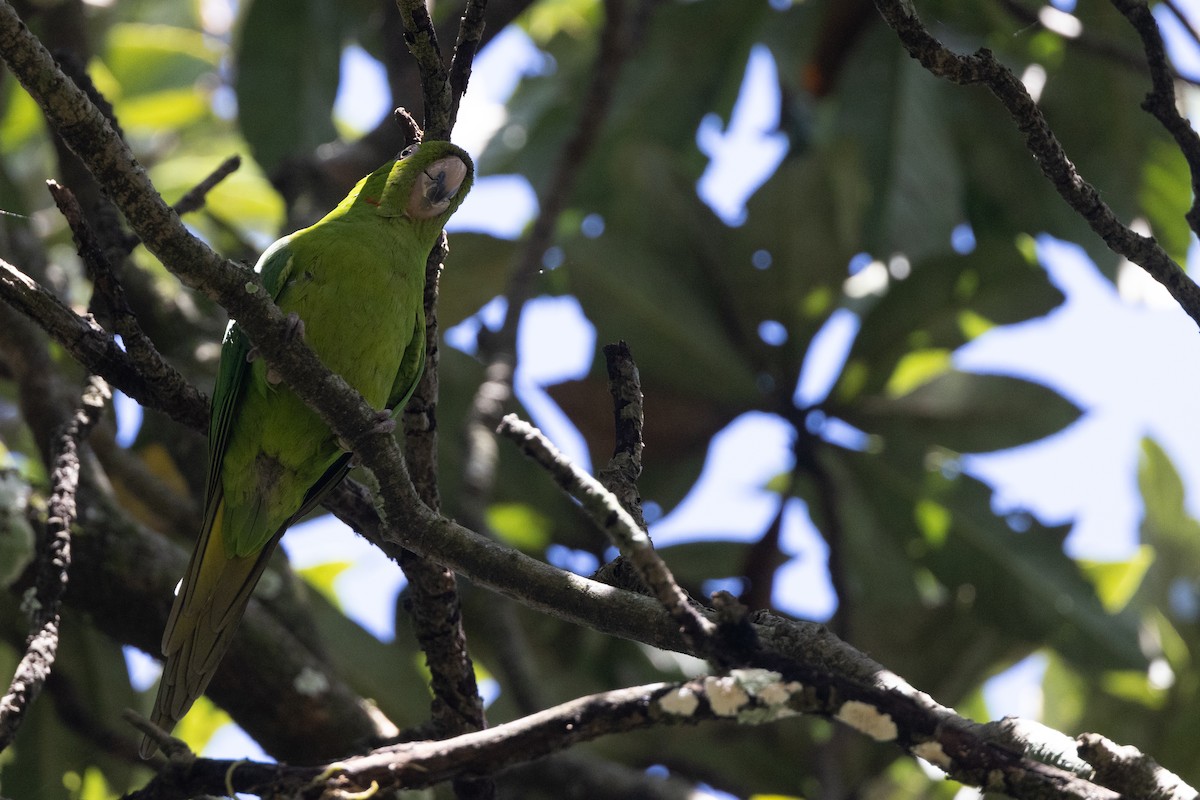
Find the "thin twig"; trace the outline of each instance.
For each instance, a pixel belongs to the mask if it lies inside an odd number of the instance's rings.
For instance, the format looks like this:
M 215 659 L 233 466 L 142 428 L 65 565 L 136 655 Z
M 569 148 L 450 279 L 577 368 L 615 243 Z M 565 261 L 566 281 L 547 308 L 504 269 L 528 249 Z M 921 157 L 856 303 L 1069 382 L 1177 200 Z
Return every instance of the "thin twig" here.
M 613 398 L 614 432 L 615 441 L 613 454 L 607 465 L 598 472 L 599 483 L 615 495 L 640 529 L 646 529 L 637 482 L 642 470 L 644 411 L 639 372 L 626 342 L 621 341 L 616 344 L 605 345 L 603 349 L 606 361 L 610 392 Z
M 562 489 L 581 503 L 584 510 L 638 571 L 639 575 L 679 626 L 684 637 L 694 651 L 710 655 L 717 630 L 716 626 L 696 610 L 685 592 L 679 587 L 670 571 L 654 549 L 649 537 L 611 492 L 607 491 L 598 481 L 575 466 L 535 428 L 510 414 L 501 421 L 498 432 L 518 445 L 522 452 L 549 472 Z
M 572 133 L 559 155 L 544 192 L 539 199 L 539 212 L 509 274 L 504 295 L 508 303 L 504 322 L 500 330 L 480 343 L 481 354 L 488 362 L 484 381 L 476 391 L 467 422 L 463 503 L 481 508 L 485 505 L 495 479 L 497 451 L 490 438 L 511 399 L 517 360 L 516 345 L 517 331 L 524 306 L 532 295 L 543 259 L 553 240 L 558 221 L 570 198 L 580 171 L 600 136 L 621 71 L 632 53 L 638 15 L 629 10 L 630 0 L 607 0 L 597 60 Z
M 14 266 L 0 258 L 0 298 L 35 322 L 88 370 L 103 377 L 142 405 L 158 409 L 185 425 L 198 430 L 206 430 L 208 419 L 208 402 L 205 396 L 187 382 L 170 387 L 158 382 L 155 377 L 143 374 L 141 367 L 116 342 L 113 336 L 93 321 L 79 316 L 60 301 L 57 297 Z
M 487 0 L 468 0 L 465 11 L 460 23 L 458 35 L 451 61 L 448 78 L 451 95 L 451 101 L 449 125 L 453 128 L 463 95 L 466 93 L 471 74 L 474 58 L 480 46 L 485 27 L 484 13 L 487 5 Z
M 449 139 L 453 121 L 451 115 L 451 88 L 434 27 L 424 0 L 396 0 L 404 30 L 404 38 L 417 64 L 421 77 L 422 95 L 424 99 L 424 114 L 423 127 L 428 138 L 435 140 Z
M 912 56 L 932 73 L 959 84 L 983 84 L 996 96 L 1009 112 L 1041 170 L 1068 204 L 1076 210 L 1112 251 L 1139 265 L 1153 278 L 1162 284 L 1185 312 L 1200 326 L 1200 289 L 1152 238 L 1138 234 L 1119 220 L 1094 186 L 1084 180 L 1059 143 L 1041 111 L 1018 78 L 998 61 L 990 50 L 984 48 L 969 56 L 959 55 L 944 47 L 922 24 L 910 2 L 903 0 L 875 0 L 876 7 Z
M 71 557 L 71 528 L 77 516 L 76 493 L 80 476 L 80 448 L 111 396 L 107 384 L 99 376 L 91 376 L 82 395 L 80 405 L 58 435 L 51 479 L 53 490 L 48 502 L 45 538 L 39 560 L 35 590 L 27 598 L 31 608 L 31 632 L 24 655 L 18 665 L 7 694 L 0 700 L 0 751 L 8 747 L 49 675 L 55 660 L 59 641 L 60 606 L 67 583 Z
M 222 181 L 238 169 L 241 165 L 241 157 L 235 154 L 229 157 L 224 161 L 206 177 L 176 201 L 173 205 L 174 210 L 181 216 L 203 208 L 206 202 L 207 195 Z
M 1176 102 L 1173 72 L 1168 61 L 1158 24 L 1144 0 L 1113 0 L 1113 4 L 1126 18 L 1141 38 L 1152 80 L 1152 87 L 1142 104 L 1143 109 L 1152 114 L 1172 136 L 1189 167 L 1194 202 L 1185 217 L 1194 232 L 1200 233 L 1200 137 L 1188 121 L 1180 112 Z
M 1184 28 L 1195 45 L 1200 46 L 1200 33 L 1189 17 L 1184 13 L 1175 0 L 1163 0 L 1163 5 L 1168 8 Z
M 146 383 L 154 385 L 167 397 L 184 398 L 184 402 L 200 401 L 201 395 L 162 355 L 142 329 L 126 298 L 125 292 L 85 218 L 77 200 L 69 189 L 49 180 L 46 185 L 73 233 L 78 251 L 94 284 L 95 292 L 94 302 L 101 297 L 109 313 L 114 331 L 120 336 L 132 364 Z

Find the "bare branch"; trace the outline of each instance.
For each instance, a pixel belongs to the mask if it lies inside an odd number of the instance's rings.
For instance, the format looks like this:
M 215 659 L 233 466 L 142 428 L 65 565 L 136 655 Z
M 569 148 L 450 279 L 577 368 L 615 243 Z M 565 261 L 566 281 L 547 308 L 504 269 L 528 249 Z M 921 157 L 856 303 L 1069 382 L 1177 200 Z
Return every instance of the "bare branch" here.
M 238 169 L 241 165 L 241 157 L 235 154 L 224 161 L 205 178 L 199 183 L 177 200 L 173 207 L 177 214 L 182 215 L 198 210 L 204 207 L 207 195 L 222 181 Z
M 444 65 L 435 29 L 424 0 L 396 0 L 404 29 L 404 37 L 410 51 L 417 63 L 421 77 L 422 95 L 424 99 L 424 128 L 428 138 L 436 140 L 448 139 L 454 122 L 451 115 L 452 102 L 449 76 Z
M 27 712 L 48 678 L 56 657 L 59 637 L 60 606 L 67 583 L 71 557 L 71 528 L 77 517 L 76 493 L 80 475 L 80 448 L 111 395 L 107 385 L 102 378 L 92 376 L 82 395 L 80 405 L 58 435 L 51 479 L 53 490 L 48 503 L 45 539 L 39 559 L 35 589 L 26 599 L 31 608 L 31 632 L 24 655 L 18 665 L 7 694 L 0 701 L 0 750 L 6 749 L 11 743 Z
M 501 422 L 498 432 L 516 443 L 523 453 L 548 471 L 561 488 L 581 503 L 584 510 L 638 571 L 641 578 L 675 620 L 692 650 L 711 657 L 717 629 L 715 625 L 696 610 L 685 592 L 679 587 L 670 571 L 654 549 L 649 537 L 612 493 L 606 490 L 598 481 L 579 469 L 557 450 L 537 429 L 513 415 L 507 415 Z
M 1185 117 L 1178 110 L 1174 87 L 1174 74 L 1168 62 L 1162 37 L 1157 22 L 1144 0 L 1113 0 L 1113 4 L 1126 18 L 1141 37 L 1152 80 L 1152 90 L 1147 94 L 1142 107 L 1154 116 L 1172 136 L 1188 164 L 1191 177 L 1193 204 L 1186 217 L 1192 230 L 1200 233 L 1200 138 Z
M 503 326 L 494 336 L 481 343 L 481 350 L 488 362 L 485 380 L 476 391 L 467 425 L 467 451 L 464 461 L 467 466 L 463 492 L 466 502 L 481 508 L 491 492 L 496 466 L 496 449 L 490 439 L 512 396 L 512 383 L 516 367 L 516 336 L 523 307 L 531 296 L 547 250 L 551 246 L 558 221 L 569 200 L 579 173 L 597 141 L 611 107 L 613 95 L 620 73 L 633 51 L 637 15 L 628 8 L 636 0 L 607 0 L 598 56 L 572 133 L 559 155 L 544 192 L 539 198 L 539 212 L 509 274 L 505 295 L 508 305 Z
M 450 129 L 455 123 L 462 97 L 466 93 L 471 73 L 474 58 L 480 46 L 485 28 L 484 12 L 487 5 L 487 0 L 468 0 L 466 9 L 460 23 L 459 32 L 451 62 L 448 79 L 451 92 Z
M 180 377 L 181 383 L 164 384 L 158 380 L 174 372 L 168 364 L 161 362 L 162 370 L 155 377 L 143 373 L 141 364 L 135 362 L 132 355 L 122 350 L 111 334 L 104 330 L 92 319 L 80 317 L 49 291 L 14 266 L 0 259 L 0 298 L 35 322 L 88 370 L 101 376 L 143 405 L 160 410 L 187 426 L 199 430 L 207 430 L 208 399 Z
M 79 253 L 93 281 L 96 295 L 92 303 L 101 297 L 111 316 L 112 327 L 121 337 L 132 364 L 146 384 L 153 386 L 162 396 L 182 405 L 192 406 L 207 405 L 201 393 L 193 386 L 162 356 L 142 329 L 126 298 L 125 293 L 99 243 L 87 223 L 79 204 L 71 191 L 53 181 L 48 181 L 48 188 L 73 233 Z
M 642 470 L 643 432 L 644 421 L 643 398 L 638 370 L 627 344 L 623 340 L 617 344 L 606 345 L 603 349 L 606 360 L 610 391 L 613 398 L 615 441 L 613 456 L 605 467 L 600 470 L 598 477 L 602 485 L 615 495 L 640 529 L 646 529 L 637 482 Z
M 996 96 L 1009 112 L 1041 170 L 1068 204 L 1077 211 L 1112 251 L 1139 265 L 1165 288 L 1188 315 L 1200 326 L 1200 289 L 1153 239 L 1139 234 L 1120 222 L 1094 186 L 1083 179 L 1055 136 L 1041 111 L 1018 78 L 998 61 L 989 49 L 984 48 L 969 56 L 958 55 L 945 47 L 922 25 L 910 2 L 903 0 L 875 0 L 877 8 L 912 56 L 932 73 L 959 84 L 983 84 Z

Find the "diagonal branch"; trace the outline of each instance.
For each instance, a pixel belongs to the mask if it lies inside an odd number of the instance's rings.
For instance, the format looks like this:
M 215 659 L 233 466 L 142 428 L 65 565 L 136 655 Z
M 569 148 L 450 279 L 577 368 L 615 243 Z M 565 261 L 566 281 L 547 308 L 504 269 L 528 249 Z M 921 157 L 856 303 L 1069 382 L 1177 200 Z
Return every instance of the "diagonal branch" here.
M 163 362 L 164 371 L 149 375 L 118 345 L 113 336 L 91 319 L 79 316 L 48 290 L 11 264 L 0 258 L 0 298 L 35 322 L 89 371 L 101 376 L 144 406 L 158 409 L 186 426 L 203 431 L 207 429 L 208 399 L 186 381 L 178 385 L 159 380 L 175 370 Z
M 1081 176 L 1055 136 L 1044 116 L 1019 79 L 998 61 L 990 50 L 984 48 L 969 56 L 954 53 L 929 33 L 907 0 L 875 0 L 876 7 L 911 55 L 933 74 L 963 85 L 982 84 L 994 94 L 1009 112 L 1041 170 L 1068 204 L 1076 210 L 1112 251 L 1139 265 L 1153 278 L 1163 285 L 1185 312 L 1200 326 L 1200 289 L 1152 238 L 1138 234 L 1119 220 L 1094 187 Z
M 653 546 L 648 535 L 621 504 L 617 497 L 602 486 L 600 482 L 571 463 L 540 431 L 511 414 L 502 419 L 498 432 L 515 443 L 525 455 L 543 467 L 566 493 L 580 502 L 584 511 L 609 538 L 636 569 L 646 585 L 676 622 L 689 648 L 713 661 L 720 655 L 715 651 L 716 625 L 697 611 Z
M 539 211 L 510 271 L 504 294 L 508 304 L 503 325 L 494 337 L 480 343 L 481 356 L 488 360 L 484 381 L 476 391 L 467 423 L 463 495 L 473 517 L 483 518 L 481 511 L 491 493 L 498 455 L 491 437 L 512 396 L 517 361 L 516 342 L 522 310 L 533 294 L 546 252 L 551 246 L 559 219 L 566 207 L 584 164 L 597 142 L 610 109 L 620 73 L 632 54 L 640 16 L 632 6 L 641 0 L 606 0 L 605 19 L 592 76 L 572 132 L 559 154 L 544 191 L 539 198 Z

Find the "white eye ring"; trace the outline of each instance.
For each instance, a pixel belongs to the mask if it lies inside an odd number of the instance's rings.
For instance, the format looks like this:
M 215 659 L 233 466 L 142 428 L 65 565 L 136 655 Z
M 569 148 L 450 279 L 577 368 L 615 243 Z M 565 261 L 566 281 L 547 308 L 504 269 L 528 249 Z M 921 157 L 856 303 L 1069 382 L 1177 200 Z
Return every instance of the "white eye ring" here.
M 400 153 L 398 160 L 403 160 L 416 153 L 419 148 L 419 143 L 415 143 L 408 146 Z

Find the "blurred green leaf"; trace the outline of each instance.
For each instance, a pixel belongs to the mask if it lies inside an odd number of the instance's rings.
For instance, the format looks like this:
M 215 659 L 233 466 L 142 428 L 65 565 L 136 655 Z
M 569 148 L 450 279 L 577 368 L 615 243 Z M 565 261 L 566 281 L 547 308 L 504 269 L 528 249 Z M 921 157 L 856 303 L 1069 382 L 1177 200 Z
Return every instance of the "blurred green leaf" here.
M 542 552 L 551 542 L 552 523 L 545 515 L 528 505 L 520 503 L 499 503 L 490 505 L 486 512 L 486 520 L 489 528 L 503 541 L 514 547 L 527 552 Z
M 881 393 L 906 354 L 915 350 L 954 350 L 969 340 L 970 333 L 983 329 L 983 321 L 996 325 L 1009 324 L 1045 314 L 1062 302 L 1063 296 L 1048 280 L 1044 269 L 1022 254 L 1018 242 L 981 238 L 970 255 L 946 254 L 914 263 L 907 279 L 889 281 L 885 295 L 861 310 L 862 324 L 850 350 L 845 369 L 832 395 L 841 403 L 850 403 L 862 393 Z M 963 324 L 964 313 L 975 319 L 968 327 Z
M 1106 610 L 1113 614 L 1124 609 L 1139 589 L 1146 574 L 1156 557 L 1154 548 L 1144 544 L 1137 548 L 1133 556 L 1125 561 L 1107 562 L 1081 561 L 1080 565 L 1085 574 L 1092 582 Z
M 443 329 L 457 324 L 478 311 L 485 304 L 504 292 L 518 249 L 518 244 L 512 240 L 501 239 L 485 234 L 459 231 L 449 235 L 450 252 L 439 285 L 439 320 Z
M 197 31 L 167 25 L 128 23 L 120 23 L 109 29 L 103 62 L 120 87 L 119 100 L 144 95 L 156 95 L 170 89 L 192 88 L 199 79 L 213 71 L 224 54 L 225 46 L 220 42 Z
M 952 370 L 943 373 L 899 397 L 863 397 L 854 405 L 832 407 L 831 412 L 866 431 L 883 435 L 885 440 L 933 443 L 957 452 L 987 452 L 1019 446 L 1056 433 L 1078 419 L 1081 410 L 1049 387 L 1016 377 L 970 373 Z
M 210 701 L 207 696 L 202 695 L 178 724 L 173 735 L 186 743 L 194 753 L 201 753 L 219 730 L 232 722 L 230 715 Z
M 957 91 L 952 85 L 932 76 L 903 50 L 891 46 L 896 35 L 884 26 L 873 26 L 840 76 L 836 101 L 835 136 L 843 137 L 859 146 L 871 204 L 861 237 L 862 249 L 885 258 L 897 252 L 914 261 L 950 251 L 950 231 L 965 220 L 965 178 L 959 160 L 945 157 L 954 147 L 947 94 Z
M 235 84 L 241 130 L 263 170 L 270 175 L 288 156 L 303 154 L 336 137 L 331 113 L 339 81 L 343 17 L 335 5 L 317 0 L 252 0 L 244 11 L 236 47 L 237 68 Z
M 132 129 L 142 128 L 161 129 L 183 127 L 197 123 L 210 113 L 209 101 L 207 96 L 195 88 L 166 90 L 125 99 L 116 104 L 116 111 L 124 127 Z
M 331 561 L 295 570 L 310 586 L 319 592 L 338 610 L 343 610 L 335 586 L 338 577 L 354 564 L 349 561 Z
M 1192 233 L 1185 218 L 1193 199 L 1187 163 L 1179 149 L 1167 141 L 1157 140 L 1150 144 L 1148 157 L 1144 162 L 1142 180 L 1138 198 L 1149 221 L 1156 240 L 1178 264 L 1185 264 Z

